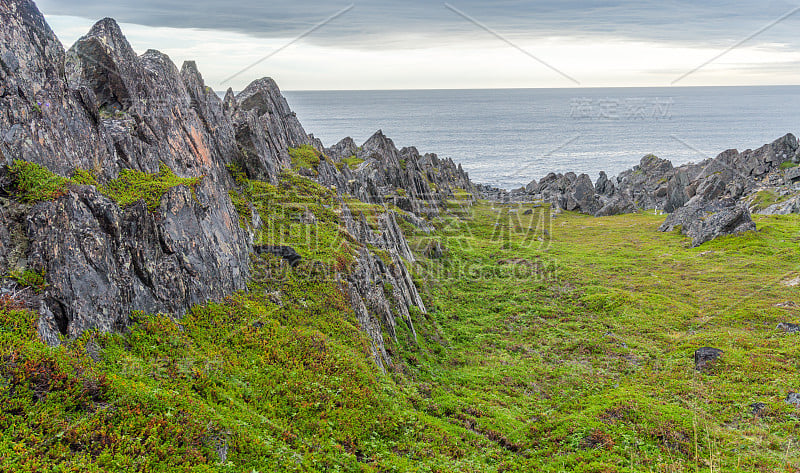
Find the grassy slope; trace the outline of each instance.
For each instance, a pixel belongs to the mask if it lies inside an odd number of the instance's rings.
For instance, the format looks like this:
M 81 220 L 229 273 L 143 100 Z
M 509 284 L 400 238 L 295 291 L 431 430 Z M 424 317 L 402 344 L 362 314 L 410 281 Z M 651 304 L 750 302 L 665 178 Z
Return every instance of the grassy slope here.
M 0 470 L 11 471 L 300 471 L 712 471 L 792 471 L 800 467 L 798 411 L 782 401 L 790 389 L 800 390 L 800 338 L 774 330 L 777 323 L 797 314 L 774 304 L 797 298 L 797 289 L 779 283 L 797 275 L 800 217 L 760 217 L 758 233 L 720 239 L 690 250 L 682 236 L 656 232 L 663 217 L 642 214 L 603 218 L 566 214 L 549 221 L 538 211 L 528 216 L 484 203 L 439 223 L 437 235 L 409 235 L 420 250 L 436 237 L 447 249 L 443 259 L 421 258 L 414 271 L 431 313 L 415 320 L 420 342 L 415 345 L 404 331 L 390 349 L 403 360 L 391 374 L 381 375 L 367 359 L 367 344 L 334 281 L 321 282 L 266 257 L 255 261 L 256 277 L 250 290 L 221 303 L 198 307 L 178 324 L 163 316 L 142 316 L 126 335 L 89 335 L 58 349 L 41 346 L 30 328 L 32 316 L 6 300 L 0 313 Z M 699 346 L 718 346 L 726 353 L 706 375 L 693 371 L 692 353 Z M 752 416 L 749 403 L 765 402 L 763 417 Z M 274 271 L 287 271 L 287 278 L 275 279 Z

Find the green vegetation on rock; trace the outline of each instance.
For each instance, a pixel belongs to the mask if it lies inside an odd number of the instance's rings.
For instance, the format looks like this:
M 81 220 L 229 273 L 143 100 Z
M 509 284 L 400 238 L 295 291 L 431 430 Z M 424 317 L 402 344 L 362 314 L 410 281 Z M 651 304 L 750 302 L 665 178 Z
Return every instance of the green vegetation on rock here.
M 305 177 L 299 175 L 292 171 L 281 172 L 278 185 L 247 179 L 244 173 L 234 167 L 229 167 L 231 173 L 240 188 L 234 192 L 234 204 L 240 216 L 240 221 L 249 222 L 251 205 L 259 214 L 262 224 L 256 235 L 257 244 L 292 246 L 304 258 L 330 265 L 337 270 L 343 270 L 353 262 L 356 243 L 343 226 L 339 218 L 340 204 L 334 192 Z
M 32 289 L 37 292 L 41 292 L 47 285 L 45 279 L 45 270 L 35 271 L 28 269 L 23 270 L 13 270 L 9 272 L 9 277 L 17 282 L 20 286 L 33 288 Z
M 291 158 L 293 170 L 305 169 L 315 171 L 320 162 L 322 156 L 312 145 L 302 145 L 297 148 L 289 148 L 289 154 Z
M 115 201 L 122 207 L 130 205 L 140 200 L 144 200 L 149 210 L 154 212 L 160 206 L 161 198 L 169 189 L 183 185 L 193 189 L 199 182 L 201 178 L 179 178 L 166 164 L 160 163 L 160 172 L 152 174 L 130 169 L 125 169 L 121 171 L 118 178 L 110 181 L 98 188 L 100 192 Z
M 69 179 L 55 174 L 45 167 L 37 164 L 21 160 L 15 160 L 12 166 L 9 167 L 11 177 L 16 186 L 21 201 L 32 203 L 43 201 L 53 200 L 65 194 L 69 183 Z
M 796 167 L 799 165 L 791 161 L 786 161 L 782 163 L 779 165 L 780 169 L 787 169 L 791 168 Z
M 71 179 L 72 182 L 79 185 L 84 185 L 97 186 L 98 184 L 96 173 L 94 171 L 76 168 Z
M 762 190 L 754 194 L 749 206 L 756 211 L 765 209 L 770 206 L 788 200 L 789 196 L 781 196 L 772 190 Z
M 70 185 L 89 185 L 96 186 L 99 192 L 115 201 L 123 208 L 140 200 L 144 200 L 149 210 L 154 211 L 159 207 L 162 196 L 171 188 L 183 185 L 190 187 L 194 193 L 194 188 L 199 182 L 201 178 L 180 178 L 169 167 L 161 163 L 159 173 L 147 173 L 130 169 L 122 169 L 118 178 L 110 181 L 103 185 L 99 185 L 96 174 L 92 171 L 77 168 L 70 179 L 55 174 L 44 166 L 17 159 L 9 169 L 12 180 L 15 183 L 20 201 L 32 203 L 53 200 L 65 194 Z
M 318 277 L 307 267 L 292 268 L 273 256 L 253 257 L 251 287 L 223 301 L 197 306 L 179 321 L 163 315 L 135 314 L 135 325 L 123 334 L 89 333 L 54 349 L 37 340 L 34 315 L 8 298 L 0 302 L 0 464 L 7 471 L 154 471 L 563 472 L 753 472 L 794 471 L 800 467 L 798 408 L 783 401 L 789 392 L 800 390 L 800 337 L 775 329 L 777 323 L 796 321 L 796 285 L 800 220 L 797 216 L 754 216 L 761 231 L 716 239 L 698 248 L 687 248 L 684 236 L 656 231 L 664 217 L 645 213 L 598 218 L 566 212 L 552 219 L 549 208 L 482 202 L 434 221 L 436 232 L 425 233 L 403 225 L 418 259 L 412 270 L 429 312 L 411 310 L 417 341 L 403 322 L 397 325 L 397 343 L 386 339 L 395 364 L 385 375 L 370 361 L 370 342 L 361 330 L 338 281 Z M 306 209 L 337 238 L 339 202 L 330 191 L 293 173 L 285 173 L 277 186 L 247 179 L 235 173 L 241 198 L 255 206 L 270 231 L 260 236 L 264 242 L 294 244 L 305 258 L 332 261 L 336 251 L 315 249 L 298 229 L 310 226 L 296 221 Z M 693 351 L 704 346 L 721 348 L 725 354 L 706 371 L 694 370 Z M 435 240 L 447 250 L 433 259 L 422 253 Z
M 358 158 L 355 156 L 350 156 L 352 157 L 342 159 L 342 163 L 343 163 L 348 166 L 351 170 L 355 170 L 359 167 L 358 166 L 364 162 L 364 159 Z

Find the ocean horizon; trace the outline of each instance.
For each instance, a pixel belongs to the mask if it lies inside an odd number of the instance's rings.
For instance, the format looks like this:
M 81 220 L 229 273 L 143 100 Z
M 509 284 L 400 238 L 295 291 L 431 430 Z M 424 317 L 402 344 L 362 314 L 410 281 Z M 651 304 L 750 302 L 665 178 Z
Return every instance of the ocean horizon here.
M 670 160 L 676 165 L 704 160 L 728 149 L 753 149 L 796 130 L 800 119 L 800 86 L 782 86 L 656 87 L 612 88 L 362 90 L 328 91 L 285 91 L 286 98 L 307 131 L 330 146 L 348 135 L 360 144 L 380 128 L 399 147 L 416 146 L 421 153 L 432 152 L 460 163 L 474 181 L 509 189 L 520 187 L 551 172 L 588 173 L 594 180 L 600 171 L 615 175 L 636 165 L 644 155 L 652 154 Z

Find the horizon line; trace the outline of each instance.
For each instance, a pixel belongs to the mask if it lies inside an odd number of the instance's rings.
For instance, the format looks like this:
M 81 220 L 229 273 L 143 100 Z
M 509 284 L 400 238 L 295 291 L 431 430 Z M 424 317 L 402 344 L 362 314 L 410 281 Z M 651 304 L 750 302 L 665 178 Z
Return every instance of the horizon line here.
M 745 85 L 673 85 L 651 86 L 586 86 L 564 87 L 464 87 L 442 88 L 433 87 L 429 88 L 391 88 L 337 89 L 288 89 L 280 88 L 284 92 L 368 92 L 372 91 L 376 92 L 395 91 L 479 91 L 502 90 L 586 90 L 609 89 L 688 89 L 692 88 L 696 89 L 705 88 L 771 88 L 800 87 L 800 83 L 796 84 L 765 84 L 757 85 L 753 84 Z M 240 91 L 233 90 L 236 94 Z

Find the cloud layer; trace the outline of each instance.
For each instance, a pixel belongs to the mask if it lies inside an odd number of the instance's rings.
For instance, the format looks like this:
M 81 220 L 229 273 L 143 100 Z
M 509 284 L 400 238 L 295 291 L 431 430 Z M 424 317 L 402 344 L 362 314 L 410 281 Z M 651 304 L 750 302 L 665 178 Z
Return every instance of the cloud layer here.
M 565 0 L 524 1 L 504 0 L 489 2 L 473 0 L 451 0 L 453 6 L 511 39 L 556 36 L 598 36 L 639 40 L 693 43 L 699 45 L 726 45 L 743 38 L 798 6 L 782 0 L 772 2 L 715 0 L 704 2 L 681 0 L 640 1 L 626 0 L 609 1 Z M 98 14 L 114 17 L 120 22 L 159 27 L 216 29 L 262 37 L 294 37 L 351 4 L 351 0 L 315 0 L 299 2 L 243 0 L 232 3 L 215 0 L 123 0 L 112 2 L 105 0 L 39 0 L 39 7 L 48 15 L 65 15 L 96 19 Z M 445 7 L 444 3 L 410 0 L 402 2 L 379 0 L 360 0 L 352 3 L 354 8 L 309 36 L 308 41 L 357 49 L 381 47 L 425 47 L 434 39 L 444 42 L 457 41 L 486 33 Z M 764 41 L 799 44 L 799 13 L 759 36 Z
M 93 22 L 107 15 L 118 20 L 136 51 L 156 48 L 168 54 L 178 63 L 187 59 L 197 60 L 209 85 L 222 90 L 229 87 L 239 90 L 258 77 L 272 76 L 286 89 L 505 88 L 510 87 L 571 87 L 577 85 L 566 77 L 575 77 L 582 86 L 667 86 L 679 77 L 715 57 L 713 61 L 678 85 L 747 85 L 800 83 L 800 8 L 783 0 L 765 3 L 717 0 L 702 3 L 684 0 L 632 1 L 545 0 L 536 2 L 451 0 L 447 8 L 445 3 L 410 0 L 401 3 L 376 0 L 307 1 L 300 3 L 241 0 L 234 5 L 216 0 L 41 0 L 37 2 L 66 47 L 88 30 Z M 347 11 L 287 48 L 288 42 L 351 5 Z M 229 80 L 229 76 L 256 63 L 255 67 Z M 495 32 L 519 48 L 515 49 L 490 32 Z

